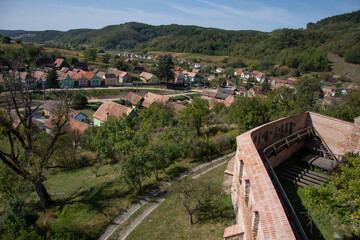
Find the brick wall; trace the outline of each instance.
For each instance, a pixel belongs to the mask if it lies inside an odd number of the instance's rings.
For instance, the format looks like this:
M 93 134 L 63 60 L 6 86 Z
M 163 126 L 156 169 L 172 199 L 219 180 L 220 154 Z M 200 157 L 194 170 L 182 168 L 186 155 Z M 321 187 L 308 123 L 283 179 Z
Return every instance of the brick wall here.
M 335 155 L 344 155 L 345 153 L 354 149 L 354 144 L 352 144 L 352 135 L 354 128 L 354 124 L 334 118 L 329 117 L 322 115 L 316 113 L 310 112 L 309 117 L 310 122 L 318 132 L 325 142 L 329 147 Z
M 237 225 L 232 226 L 228 230 L 237 226 L 241 229 L 241 238 L 248 240 L 255 239 L 296 239 L 275 189 L 259 154 L 261 150 L 273 143 L 293 133 L 313 125 L 333 152 L 341 155 L 352 149 L 358 151 L 360 150 L 360 118 L 355 119 L 355 124 L 346 122 L 311 112 L 304 113 L 285 118 L 280 119 L 253 129 L 237 137 L 237 150 L 233 164 L 232 193 L 232 199 L 236 217 Z M 286 160 L 289 156 L 302 148 L 305 143 L 298 143 L 281 152 L 276 156 L 270 159 L 273 167 Z M 229 239 L 224 235 L 224 239 Z

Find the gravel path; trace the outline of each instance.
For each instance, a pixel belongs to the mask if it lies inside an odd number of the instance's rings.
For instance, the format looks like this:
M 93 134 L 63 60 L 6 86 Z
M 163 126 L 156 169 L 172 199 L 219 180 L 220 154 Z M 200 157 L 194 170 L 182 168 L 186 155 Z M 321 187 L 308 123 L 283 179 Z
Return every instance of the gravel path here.
M 205 163 L 191 169 L 170 181 L 165 183 L 162 187 L 157 189 L 150 194 L 146 197 L 130 207 L 127 211 L 117 218 L 114 223 L 109 226 L 105 231 L 103 235 L 98 240 L 105 240 L 109 238 L 116 230 L 119 226 L 123 223 L 133 214 L 145 204 L 154 199 L 161 193 L 165 191 L 173 183 L 193 173 L 198 170 L 207 166 L 213 163 L 218 162 L 222 160 L 235 154 L 234 152 L 218 158 L 217 158 Z M 152 202 L 150 206 L 128 226 L 120 233 L 118 239 L 125 239 L 138 224 L 147 216 L 163 201 L 168 197 L 168 192 L 158 198 L 157 201 Z M 194 176 L 193 175 L 193 179 L 194 179 L 203 174 L 221 165 L 227 163 L 224 161 Z

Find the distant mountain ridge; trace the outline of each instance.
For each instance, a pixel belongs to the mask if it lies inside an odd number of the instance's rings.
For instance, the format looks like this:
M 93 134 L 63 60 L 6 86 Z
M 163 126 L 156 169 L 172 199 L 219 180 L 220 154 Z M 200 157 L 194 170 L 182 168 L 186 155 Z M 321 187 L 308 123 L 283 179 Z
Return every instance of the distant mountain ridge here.
M 271 59 L 280 58 L 279 54 L 289 55 L 293 51 L 297 52 L 312 49 L 326 52 L 333 51 L 344 53 L 354 46 L 358 46 L 360 41 L 360 11 L 324 18 L 316 23 L 309 23 L 306 29 L 279 29 L 271 32 L 249 31 L 233 31 L 195 26 L 187 26 L 174 24 L 168 25 L 154 26 L 142 23 L 132 22 L 116 25 L 107 26 L 100 29 L 77 29 L 66 31 L 47 30 L 43 31 L 5 30 L 0 30 L 0 35 L 7 35 L 14 39 L 18 38 L 24 41 L 37 43 L 52 47 L 76 49 L 80 50 L 86 47 L 92 47 L 132 51 L 164 51 L 198 53 L 210 55 L 240 55 L 249 58 L 258 59 L 265 55 Z

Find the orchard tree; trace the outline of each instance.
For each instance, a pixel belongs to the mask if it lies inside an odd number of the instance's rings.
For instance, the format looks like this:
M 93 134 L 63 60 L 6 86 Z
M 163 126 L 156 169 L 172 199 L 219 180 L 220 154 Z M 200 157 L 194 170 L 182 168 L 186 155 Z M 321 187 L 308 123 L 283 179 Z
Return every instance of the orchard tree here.
M 211 183 L 211 179 L 202 177 L 194 180 L 188 177 L 179 182 L 175 187 L 176 197 L 177 195 L 177 200 L 180 204 L 184 206 L 189 216 L 189 224 L 191 225 L 194 223 L 193 218 L 193 214 L 203 208 L 207 207 L 212 203 L 216 203 L 221 195 L 221 185 Z
M 67 94 L 63 96 L 62 101 L 58 102 L 58 108 L 50 123 L 53 127 L 52 133 L 48 134 L 38 129 L 33 122 L 33 117 L 40 106 L 33 108 L 34 102 L 33 103 L 34 92 L 27 90 L 15 75 L 8 75 L 4 77 L 5 84 L 9 92 L 6 96 L 7 100 L 7 107 L 0 110 L 0 135 L 4 136 L 7 140 L 7 144 L 0 146 L 0 160 L 15 173 L 20 176 L 25 180 L 33 184 L 40 199 L 43 208 L 47 207 L 51 202 L 51 198 L 43 184 L 46 179 L 43 172 L 47 166 L 56 148 L 56 144 L 60 137 L 65 134 L 65 127 L 69 119 L 68 115 L 70 99 Z M 20 106 L 22 109 L 20 112 Z
M 180 124 L 185 127 L 196 130 L 196 134 L 197 133 L 199 137 L 201 134 L 201 128 L 205 125 L 210 121 L 210 114 L 209 105 L 207 101 L 200 98 L 195 98 L 192 102 L 192 103 L 187 105 L 184 109 L 180 110 L 178 115 L 177 118 Z
M 126 181 L 131 185 L 140 193 L 142 192 L 142 183 L 144 179 L 150 176 L 149 167 L 148 169 L 147 162 L 149 157 L 149 153 L 148 149 L 141 147 L 140 148 L 136 148 L 128 155 L 127 159 L 122 166 L 122 168 Z

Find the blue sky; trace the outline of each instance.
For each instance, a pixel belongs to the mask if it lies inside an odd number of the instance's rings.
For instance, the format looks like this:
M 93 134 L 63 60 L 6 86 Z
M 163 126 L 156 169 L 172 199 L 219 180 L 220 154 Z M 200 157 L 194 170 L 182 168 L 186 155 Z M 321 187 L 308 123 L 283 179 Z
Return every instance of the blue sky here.
M 43 0 L 1 0 L 0 17 L 0 29 L 19 30 L 66 30 L 80 28 L 101 28 L 108 25 L 113 25 L 133 21 L 145 23 L 153 25 L 172 24 L 194 25 L 232 30 L 251 30 L 270 31 L 280 28 L 305 28 L 308 22 L 315 22 L 326 17 L 359 10 L 360 6 L 360 0 L 252 0 L 184 0 L 180 1 L 168 0 L 153 0 L 149 1 L 141 0 Z

